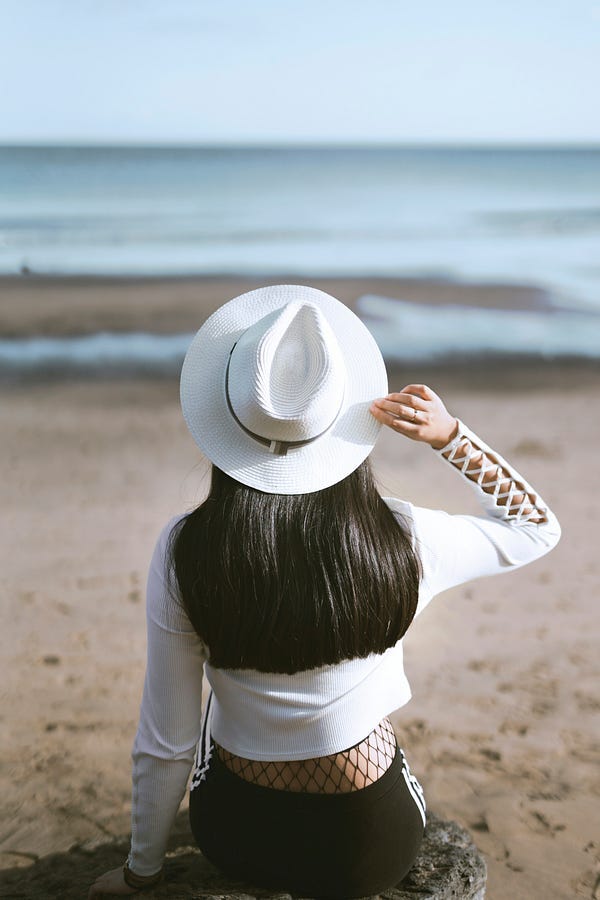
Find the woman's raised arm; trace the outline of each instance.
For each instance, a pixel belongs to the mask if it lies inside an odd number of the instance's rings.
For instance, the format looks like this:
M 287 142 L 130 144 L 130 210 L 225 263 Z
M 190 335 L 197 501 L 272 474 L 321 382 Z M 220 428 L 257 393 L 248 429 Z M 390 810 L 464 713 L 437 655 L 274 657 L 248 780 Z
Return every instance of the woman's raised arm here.
M 403 391 L 375 402 L 371 410 L 377 419 L 407 437 L 430 444 L 438 457 L 451 466 L 476 494 L 484 515 L 452 515 L 442 510 L 418 507 L 404 500 L 386 499 L 393 511 L 408 520 L 423 562 L 424 575 L 417 612 L 421 611 L 433 596 L 449 588 L 480 577 L 507 572 L 533 561 L 551 550 L 560 540 L 561 530 L 557 518 L 535 489 L 498 453 L 490 447 L 460 420 L 450 415 L 438 395 L 425 385 L 408 385 Z

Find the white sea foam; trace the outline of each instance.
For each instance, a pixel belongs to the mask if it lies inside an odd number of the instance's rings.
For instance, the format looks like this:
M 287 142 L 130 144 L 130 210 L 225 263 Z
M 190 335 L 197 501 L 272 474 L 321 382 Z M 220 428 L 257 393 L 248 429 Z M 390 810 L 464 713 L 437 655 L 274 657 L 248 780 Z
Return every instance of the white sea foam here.
M 143 333 L 116 333 L 104 332 L 84 336 L 44 337 L 31 337 L 20 339 L 0 339 L 0 374 L 20 374 L 76 372 L 103 375 L 147 372 L 151 374 L 175 374 L 179 372 L 186 351 L 194 334 L 159 335 Z
M 374 295 L 365 295 L 358 300 L 357 310 L 373 334 L 387 361 L 428 362 L 479 357 L 490 354 L 547 358 L 574 357 L 600 359 L 600 314 L 576 313 L 561 311 L 534 311 L 483 309 L 461 306 L 442 306 L 422 305 Z M 100 377 L 123 374 L 177 375 L 193 334 L 160 335 L 144 333 L 104 333 L 84 336 L 32 337 L 17 339 L 0 339 L 0 375 L 5 377 L 26 375 L 83 373 Z
M 529 356 L 547 358 L 569 357 L 600 358 L 600 314 L 557 311 L 506 310 L 446 305 L 442 306 L 422 305 L 374 295 L 365 295 L 358 300 L 358 311 L 377 341 L 385 358 L 391 361 L 435 361 L 444 358 L 481 356 L 485 354 Z

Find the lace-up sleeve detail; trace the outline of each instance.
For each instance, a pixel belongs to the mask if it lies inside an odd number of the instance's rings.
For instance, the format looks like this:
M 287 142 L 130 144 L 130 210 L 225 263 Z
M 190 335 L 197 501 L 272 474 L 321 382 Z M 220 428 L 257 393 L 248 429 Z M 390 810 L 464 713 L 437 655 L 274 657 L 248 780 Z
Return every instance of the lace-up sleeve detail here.
M 459 421 L 459 429 L 455 438 L 444 447 L 436 451 L 482 491 L 491 496 L 500 517 L 517 523 L 528 522 L 540 524 L 548 521 L 546 514 L 547 508 L 539 496 L 512 467 Z
M 450 466 L 475 493 L 484 515 L 450 514 L 443 510 L 416 506 L 408 501 L 385 498 L 393 511 L 411 531 L 423 565 L 423 577 L 420 587 L 417 613 L 421 612 L 435 595 L 460 584 L 485 576 L 505 573 L 532 562 L 550 551 L 559 542 L 561 531 L 557 518 L 535 489 L 499 454 L 458 419 L 458 433 L 446 446 L 433 451 L 445 464 Z

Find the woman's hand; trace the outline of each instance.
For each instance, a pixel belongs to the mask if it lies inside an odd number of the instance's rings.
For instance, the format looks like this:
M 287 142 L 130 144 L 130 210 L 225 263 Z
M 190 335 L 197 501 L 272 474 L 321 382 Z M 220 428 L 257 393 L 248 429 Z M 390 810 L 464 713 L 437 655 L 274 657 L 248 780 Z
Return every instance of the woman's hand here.
M 99 877 L 90 888 L 88 894 L 88 900 L 93 900 L 93 898 L 100 898 L 106 896 L 138 894 L 138 890 L 127 885 L 124 879 L 123 868 L 120 867 L 109 871 Z
M 425 384 L 408 384 L 401 392 L 388 394 L 387 397 L 375 400 L 370 408 L 370 412 L 378 421 L 411 439 L 428 443 L 436 449 L 442 448 L 458 433 L 458 420 L 448 413 L 440 397 Z

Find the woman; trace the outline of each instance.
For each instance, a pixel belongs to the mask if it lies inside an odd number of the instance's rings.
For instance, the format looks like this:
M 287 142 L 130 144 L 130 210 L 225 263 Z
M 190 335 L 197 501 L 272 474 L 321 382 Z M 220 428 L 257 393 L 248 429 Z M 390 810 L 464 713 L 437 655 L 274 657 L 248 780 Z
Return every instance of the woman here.
M 329 295 L 306 287 L 280 285 L 250 292 L 225 304 L 201 327 L 186 356 L 181 379 L 182 408 L 192 435 L 213 466 L 210 494 L 197 510 L 168 522 L 158 540 L 150 568 L 147 597 L 148 661 L 139 726 L 133 749 L 132 844 L 126 865 L 99 878 L 88 895 L 129 894 L 159 882 L 168 835 L 192 770 L 190 813 L 192 832 L 205 855 L 227 873 L 253 883 L 315 897 L 362 897 L 388 889 L 402 879 L 416 858 L 426 822 L 424 794 L 397 743 L 388 716 L 411 698 L 403 668 L 401 639 L 412 620 L 437 593 L 470 579 L 513 570 L 547 553 L 560 539 L 560 524 L 535 490 L 501 457 L 447 410 L 439 396 L 425 385 L 409 384 L 399 393 L 388 394 L 384 363 L 370 333 L 354 314 Z M 377 494 L 367 460 L 382 425 L 429 446 L 477 493 L 483 515 L 452 515 Z M 211 688 L 201 714 L 203 674 Z

